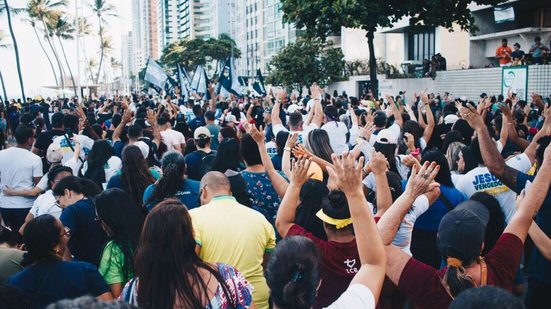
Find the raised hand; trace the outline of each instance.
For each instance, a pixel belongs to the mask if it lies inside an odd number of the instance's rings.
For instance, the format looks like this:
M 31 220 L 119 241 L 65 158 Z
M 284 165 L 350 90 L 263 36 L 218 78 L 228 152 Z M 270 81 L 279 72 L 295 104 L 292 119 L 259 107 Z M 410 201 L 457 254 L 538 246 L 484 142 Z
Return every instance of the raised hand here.
M 356 164 L 354 157 L 349 152 L 345 152 L 340 159 L 334 154 L 332 154 L 333 165 L 334 165 L 336 174 L 338 178 L 337 183 L 338 188 L 343 191 L 346 195 L 350 195 L 358 193 L 363 194 L 362 187 L 362 172 L 364 160 L 362 156 Z
M 471 127 L 475 129 L 485 127 L 484 122 L 481 116 L 474 107 L 473 108 L 470 104 L 466 105 L 469 107 L 466 107 L 459 103 L 457 103 L 456 106 L 458 109 L 460 113 L 461 118 L 465 119 L 469 124 Z
M 312 157 L 312 153 L 305 148 L 302 144 L 298 144 L 293 148 L 292 149 L 292 154 L 296 157 L 303 157 L 310 158 Z
M 433 162 L 429 164 L 429 162 L 425 162 L 419 169 L 417 165 L 413 165 L 410 177 L 406 186 L 405 193 L 409 194 L 415 198 L 431 190 L 435 187 L 439 187 L 438 183 L 434 182 L 434 180 L 439 171 L 440 166 Z
M 386 158 L 382 153 L 373 151 L 370 158 L 369 165 L 372 172 L 377 175 L 386 173 L 389 164 L 387 159 Z
M 359 133 L 359 136 L 363 137 L 367 141 L 369 141 L 371 137 L 373 131 L 374 125 L 372 122 L 367 122 L 366 124 Z
M 254 124 L 247 123 L 246 122 L 244 126 L 246 131 L 253 139 L 258 144 L 264 144 L 265 142 L 265 135 L 264 131 L 262 127 L 261 126 L 259 131 Z
M 314 173 L 308 173 L 311 164 L 311 160 L 308 159 L 304 157 L 302 157 L 294 161 L 293 167 L 291 173 L 291 184 L 298 185 L 296 186 L 301 186 L 308 181 L 313 174 Z
M 298 138 L 298 133 L 291 133 L 293 134 L 289 134 L 285 145 L 285 148 L 292 149 L 294 148 L 297 142 Z
M 404 137 L 406 146 L 411 150 L 411 149 L 415 149 L 414 138 L 412 134 L 407 132 L 405 134 L 404 132 Z
M 133 118 L 133 113 L 130 109 L 126 109 L 122 117 L 122 122 L 126 124 L 131 122 Z
M 150 125 L 153 125 L 157 123 L 157 117 L 154 111 L 150 109 L 148 111 L 147 109 L 147 114 L 146 116 L 147 120 Z

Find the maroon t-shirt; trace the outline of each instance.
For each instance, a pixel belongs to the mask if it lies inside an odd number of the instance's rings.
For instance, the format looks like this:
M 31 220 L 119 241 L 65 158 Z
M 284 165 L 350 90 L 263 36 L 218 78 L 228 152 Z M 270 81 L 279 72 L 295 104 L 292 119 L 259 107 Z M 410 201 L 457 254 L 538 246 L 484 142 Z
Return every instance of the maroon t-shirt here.
M 447 267 L 437 270 L 413 258 L 411 258 L 407 263 L 400 277 L 398 286 L 418 307 L 426 309 L 431 308 L 448 308 L 452 300 L 441 283 L 441 278 L 443 278 L 446 271 Z M 506 233 L 501 236 L 492 249 L 484 258 L 487 265 L 487 281 L 488 285 L 496 286 L 511 292 L 512 290 L 514 279 L 520 263 L 523 249 L 523 243 L 515 234 Z
M 359 270 L 361 266 L 360 260 L 355 240 L 345 243 L 340 243 L 332 241 L 325 241 L 317 238 L 302 227 L 295 224 L 288 230 L 288 236 L 299 235 L 304 236 L 312 240 L 316 245 L 320 251 L 322 256 L 321 265 L 321 284 L 319 288 L 315 303 L 313 308 L 323 308 L 329 306 L 335 301 L 345 292 L 354 276 Z

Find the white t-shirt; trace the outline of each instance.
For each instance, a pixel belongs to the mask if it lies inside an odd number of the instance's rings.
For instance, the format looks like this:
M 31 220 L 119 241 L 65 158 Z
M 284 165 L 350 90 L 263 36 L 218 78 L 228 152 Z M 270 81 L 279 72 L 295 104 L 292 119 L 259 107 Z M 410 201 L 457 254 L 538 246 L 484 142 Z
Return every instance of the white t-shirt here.
M 327 309 L 349 309 L 353 308 L 362 309 L 368 309 L 375 308 L 375 299 L 373 294 L 371 290 L 366 286 L 362 284 L 351 284 L 347 289 L 335 302 L 330 305 Z
M 122 167 L 122 163 L 121 159 L 115 156 L 111 156 L 107 162 L 104 166 L 105 178 L 105 183 L 108 183 L 111 177 L 115 175 L 121 168 Z M 82 168 L 82 172 L 83 176 L 86 172 L 88 167 L 88 163 L 87 161 L 83 164 Z
M 185 138 L 183 134 L 179 132 L 172 129 L 167 129 L 169 130 L 162 131 L 160 132 L 162 137 L 162 141 L 167 147 L 167 151 L 173 151 L 175 150 L 174 145 L 178 145 L 185 144 Z
M 26 190 L 35 188 L 34 177 L 43 177 L 42 164 L 41 158 L 28 150 L 16 147 L 12 147 L 8 149 L 0 151 L 0 190 L 7 186 L 15 190 Z M 18 209 L 31 208 L 35 199 L 34 197 L 12 196 L 6 196 L 2 193 L 0 196 L 0 207 L 7 209 Z
M 490 173 L 488 167 L 477 167 L 466 174 L 453 177 L 455 187 L 469 198 L 476 192 L 485 192 L 493 196 L 498 200 L 503 211 L 507 222 L 511 219 L 515 212 L 515 205 L 516 193 L 505 185 L 496 177 Z M 506 163 L 507 165 L 521 172 L 525 173 L 531 169 L 531 163 L 527 155 L 521 154 L 510 159 Z
M 64 136 L 59 136 L 54 139 L 52 143 L 60 146 L 62 154 L 63 152 L 62 164 L 64 164 L 74 156 L 74 151 L 71 149 L 74 149 L 75 145 L 74 141 L 70 141 L 72 146 L 70 146 L 66 137 Z M 84 160 L 92 148 L 95 141 L 84 135 L 76 135 L 75 133 L 73 140 L 76 138 L 80 143 L 81 150 L 79 155 L 82 160 Z
M 282 131 L 291 133 L 291 134 L 295 133 L 299 133 L 298 136 L 297 143 L 303 144 L 307 145 L 308 135 L 309 132 L 314 129 L 318 129 L 318 128 L 315 124 L 303 125 L 303 131 L 290 131 L 281 124 L 277 124 L 272 127 L 273 132 L 276 137 L 278 133 Z
M 331 147 L 336 155 L 341 155 L 345 152 L 349 150 L 347 142 L 347 137 L 348 129 L 346 125 L 342 122 L 329 121 L 320 128 L 326 131 L 329 137 L 329 140 Z
M 56 205 L 56 200 L 51 189 L 42 194 L 42 195 L 38 196 L 29 212 L 36 218 L 41 215 L 49 214 L 57 218 L 59 218 L 62 212 L 62 209 Z

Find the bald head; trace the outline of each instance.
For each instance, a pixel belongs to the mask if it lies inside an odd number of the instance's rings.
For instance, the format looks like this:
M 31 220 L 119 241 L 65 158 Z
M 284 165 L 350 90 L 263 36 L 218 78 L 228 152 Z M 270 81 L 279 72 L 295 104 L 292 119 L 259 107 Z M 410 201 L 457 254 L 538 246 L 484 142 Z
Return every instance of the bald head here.
M 230 183 L 227 177 L 223 173 L 215 171 L 211 171 L 204 175 L 201 180 L 200 187 L 202 190 L 201 196 L 201 200 L 207 203 L 215 196 L 224 195 L 231 195 L 231 188 Z

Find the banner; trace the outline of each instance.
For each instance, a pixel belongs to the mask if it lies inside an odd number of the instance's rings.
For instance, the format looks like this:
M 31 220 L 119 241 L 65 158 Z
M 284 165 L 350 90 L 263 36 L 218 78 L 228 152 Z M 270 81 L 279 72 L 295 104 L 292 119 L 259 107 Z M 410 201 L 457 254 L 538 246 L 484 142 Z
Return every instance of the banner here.
M 515 15 L 514 8 L 511 6 L 507 6 L 503 7 L 495 7 L 494 10 L 494 15 L 495 23 L 497 24 L 512 21 L 516 20 L 515 19 Z
M 528 66 L 509 66 L 502 68 L 502 95 L 506 98 L 510 90 L 517 95 L 518 99 L 527 101 L 528 95 Z
M 216 89 L 216 94 L 219 94 L 226 98 L 229 97 L 229 94 L 233 94 L 237 96 L 241 96 L 240 84 L 236 72 L 234 68 L 233 58 L 229 57 L 223 68 L 219 77 L 218 82 Z
M 144 81 L 149 82 L 157 92 L 159 92 L 164 89 L 168 76 L 162 68 L 157 62 L 150 58 L 149 58 L 147 63 L 145 72 Z

